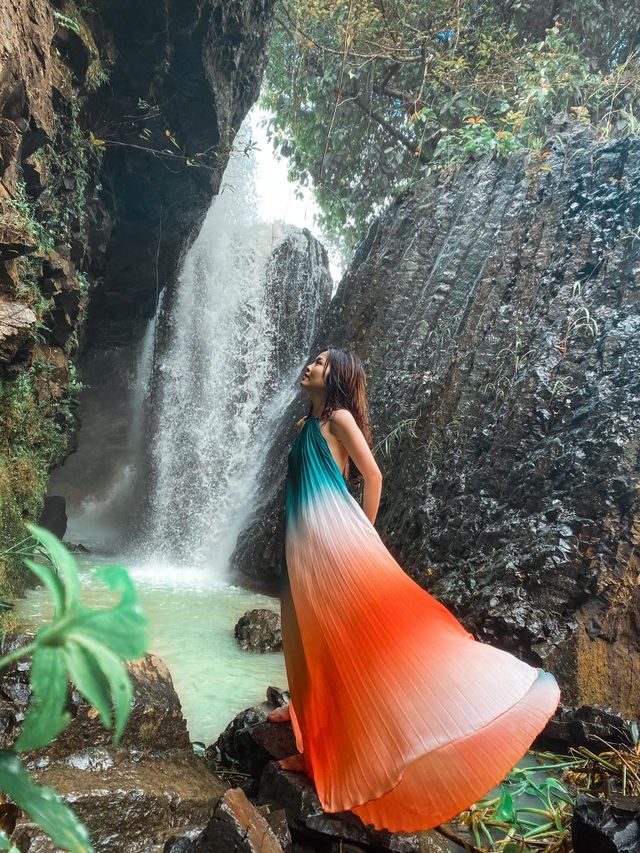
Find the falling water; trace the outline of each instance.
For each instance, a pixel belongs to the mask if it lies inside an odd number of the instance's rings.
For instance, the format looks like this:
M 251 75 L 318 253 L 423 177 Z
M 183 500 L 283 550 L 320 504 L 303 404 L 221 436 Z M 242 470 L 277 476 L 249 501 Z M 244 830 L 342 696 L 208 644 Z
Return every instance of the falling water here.
M 253 161 L 235 152 L 230 161 L 222 191 L 210 209 L 198 237 L 185 258 L 177 286 L 158 315 L 155 344 L 140 361 L 138 387 L 150 387 L 150 395 L 137 401 L 146 412 L 145 459 L 136 465 L 142 480 L 137 486 L 147 494 L 138 504 L 145 517 L 134 520 L 139 543 L 148 557 L 193 562 L 194 558 L 224 569 L 249 504 L 257 467 L 268 442 L 272 422 L 288 399 L 316 327 L 319 303 L 326 300 L 327 274 L 321 250 L 302 231 L 258 222 Z M 285 240 L 287 252 L 280 251 Z

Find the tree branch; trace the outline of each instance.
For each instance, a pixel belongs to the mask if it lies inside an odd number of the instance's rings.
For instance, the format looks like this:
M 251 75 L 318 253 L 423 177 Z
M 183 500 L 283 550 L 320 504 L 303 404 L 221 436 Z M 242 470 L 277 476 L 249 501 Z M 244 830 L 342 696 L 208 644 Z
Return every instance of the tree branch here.
M 403 145 L 417 157 L 423 164 L 428 164 L 429 160 L 416 143 L 396 128 L 380 114 L 376 113 L 370 105 L 358 94 L 350 100 L 358 106 L 358 108 L 381 126 L 395 139 Z

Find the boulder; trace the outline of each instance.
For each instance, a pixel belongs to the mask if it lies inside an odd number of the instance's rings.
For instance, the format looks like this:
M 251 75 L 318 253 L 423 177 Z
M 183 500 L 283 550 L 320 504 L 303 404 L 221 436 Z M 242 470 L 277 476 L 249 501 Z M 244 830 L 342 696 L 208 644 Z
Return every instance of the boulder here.
M 226 792 L 220 799 L 213 815 L 204 831 L 195 843 L 194 848 L 199 853 L 262 853 L 283 853 L 283 849 L 268 822 L 249 801 L 241 789 L 233 788 Z
M 23 302 L 14 301 L 5 297 L 0 297 L 0 364 L 8 364 L 26 361 L 33 348 L 34 342 L 30 335 L 37 320 L 35 313 Z
M 254 609 L 247 612 L 240 618 L 235 627 L 234 634 L 242 648 L 246 650 L 260 653 L 282 650 L 282 637 L 281 618 L 279 614 L 267 609 Z
M 267 713 L 271 710 L 267 704 L 247 709 L 236 716 L 219 737 L 215 744 L 208 748 L 207 753 L 208 758 L 247 774 L 257 780 L 268 763 L 275 758 L 280 759 L 293 755 L 296 751 L 295 739 L 290 724 L 271 723 L 266 720 Z
M 305 774 L 283 771 L 274 760 L 291 756 L 297 751 L 293 732 L 290 723 L 268 723 L 265 717 L 271 708 L 286 704 L 289 698 L 287 693 L 272 687 L 267 691 L 268 703 L 244 710 L 229 724 L 216 743 L 207 750 L 207 757 L 211 760 L 249 775 L 254 780 L 259 780 L 259 787 L 244 783 L 244 790 L 256 791 L 258 802 L 270 811 L 265 817 L 275 830 L 285 851 L 287 844 L 286 836 L 276 826 L 283 828 L 283 811 L 294 841 L 303 843 L 296 850 L 328 850 L 333 843 L 342 844 L 364 845 L 367 850 L 392 850 L 401 853 L 444 853 L 450 849 L 446 840 L 435 831 L 410 834 L 381 832 L 365 826 L 353 813 L 329 814 L 323 812 L 312 782 Z
M 74 690 L 70 691 L 68 706 L 72 716 L 71 724 L 51 745 L 25 756 L 25 762 L 36 782 L 53 787 L 70 803 L 91 832 L 95 848 L 100 853 L 138 853 L 142 850 L 160 852 L 169 837 L 189 832 L 198 833 L 207 825 L 216 803 L 229 786 L 211 773 L 203 760 L 194 755 L 179 701 L 166 666 L 156 656 L 148 655 L 140 660 L 127 664 L 134 689 L 133 706 L 127 727 L 118 748 L 112 746 L 110 733 L 101 726 L 96 710 Z M 23 660 L 9 667 L 0 683 L 0 748 L 10 747 L 17 737 L 32 694 L 28 682 L 31 661 Z M 55 847 L 26 814 L 18 818 L 12 839 L 20 848 L 35 853 L 50 853 Z M 21 635 L 9 638 L 4 649 L 8 653 L 32 639 Z
M 603 742 L 614 747 L 622 746 L 634 747 L 638 739 L 638 722 L 624 719 L 622 715 L 609 708 L 604 708 L 593 705 L 586 705 L 576 708 L 561 704 L 534 743 L 536 748 L 556 752 L 568 752 L 569 748 L 586 746 L 601 752 Z
M 290 828 L 311 838 L 324 836 L 338 840 L 366 845 L 377 850 L 388 850 L 400 853 L 448 853 L 450 847 L 444 837 L 435 831 L 419 832 L 410 834 L 381 831 L 365 826 L 357 816 L 351 813 L 330 814 L 323 811 L 311 780 L 305 774 L 288 772 L 281 769 L 276 762 L 270 762 L 262 773 L 258 797 L 260 804 L 267 804 L 270 808 L 285 809 Z
M 640 797 L 626 797 L 613 794 L 610 799 L 596 799 L 579 793 L 577 799 L 572 824 L 572 834 L 574 853 L 636 853 L 640 848 Z
M 38 521 L 38 525 L 50 531 L 60 539 L 63 539 L 67 526 L 66 501 L 65 496 L 55 495 L 45 497 L 44 506 L 40 517 Z

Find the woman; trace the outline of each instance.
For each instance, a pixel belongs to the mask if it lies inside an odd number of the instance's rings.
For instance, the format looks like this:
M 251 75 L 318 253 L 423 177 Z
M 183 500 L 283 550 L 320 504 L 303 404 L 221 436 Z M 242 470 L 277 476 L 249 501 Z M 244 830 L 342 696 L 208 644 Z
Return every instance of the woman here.
M 464 810 L 498 784 L 525 752 L 556 708 L 560 693 L 553 677 L 523 663 L 507 653 L 476 641 L 437 600 L 412 582 L 386 550 L 373 526 L 379 503 L 382 479 L 370 449 L 364 373 L 360 360 L 352 353 L 330 347 L 307 366 L 300 384 L 311 397 L 310 414 L 298 424 L 299 433 L 288 457 L 286 554 L 288 577 L 282 600 L 283 641 L 291 699 L 289 709 L 278 709 L 268 717 L 276 723 L 290 717 L 300 754 L 280 763 L 286 769 L 302 769 L 313 779 L 323 808 L 330 813 L 350 810 L 375 828 L 409 832 L 432 828 Z M 364 480 L 363 509 L 349 494 L 343 476 L 355 465 Z

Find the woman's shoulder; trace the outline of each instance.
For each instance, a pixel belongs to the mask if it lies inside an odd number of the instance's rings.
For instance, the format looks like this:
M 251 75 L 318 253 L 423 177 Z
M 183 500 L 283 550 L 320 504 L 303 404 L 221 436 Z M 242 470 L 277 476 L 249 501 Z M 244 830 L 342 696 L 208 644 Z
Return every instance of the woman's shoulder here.
M 305 423 L 308 419 L 308 416 L 305 416 L 299 420 L 296 424 L 296 429 L 298 433 L 300 432 Z
M 356 423 L 354 416 L 349 409 L 340 407 L 333 410 L 329 418 L 329 420 L 339 424 L 340 425 L 344 425 Z

